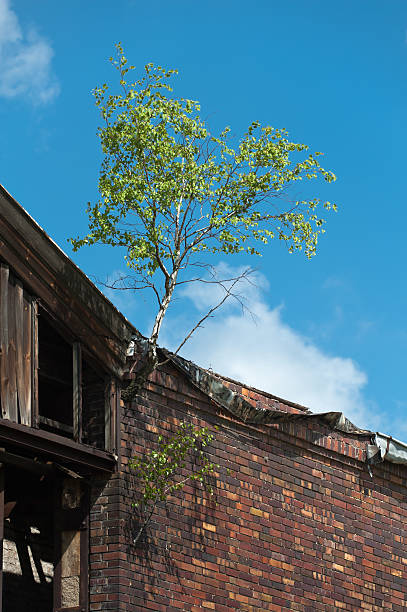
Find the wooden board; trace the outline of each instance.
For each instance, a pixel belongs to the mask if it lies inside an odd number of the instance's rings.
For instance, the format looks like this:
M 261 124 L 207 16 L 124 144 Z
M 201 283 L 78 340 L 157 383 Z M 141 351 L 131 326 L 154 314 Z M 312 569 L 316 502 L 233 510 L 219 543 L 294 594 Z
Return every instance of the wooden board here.
M 38 329 L 38 305 L 37 300 L 33 299 L 31 301 L 31 333 L 32 341 L 31 374 L 31 390 L 32 395 L 31 412 L 31 423 L 33 427 L 38 428 L 39 425 L 38 420 L 39 415 L 38 378 L 39 356 Z
M 18 423 L 18 407 L 17 384 L 17 371 L 16 338 L 16 313 L 15 296 L 16 298 L 15 284 L 11 283 L 9 277 L 8 298 L 8 349 L 9 371 L 9 419 L 14 422 Z
M 24 386 L 25 386 L 24 351 L 24 305 L 23 288 L 20 281 L 16 281 L 15 288 L 15 323 L 16 331 L 15 335 L 16 347 L 16 374 L 17 390 L 20 418 L 21 422 L 25 424 L 22 417 L 26 410 Z
M 0 464 L 0 610 L 4 609 L 2 607 L 3 573 L 3 548 L 4 526 L 4 472 L 4 468 L 3 464 Z
M 82 435 L 82 367 L 81 346 L 79 342 L 75 342 L 72 347 L 73 365 L 73 432 L 74 440 L 81 443 Z
M 20 402 L 20 413 L 21 423 L 27 425 L 32 425 L 32 353 L 33 355 L 32 346 L 33 341 L 32 326 L 32 302 L 30 298 L 24 295 L 23 298 L 23 325 L 24 329 L 23 340 L 23 398 L 19 396 Z
M 25 295 L 22 283 L 11 275 L 8 267 L 4 263 L 0 267 L 0 349 L 1 361 L 0 365 L 1 401 L 1 417 L 17 423 L 31 425 L 32 371 L 32 314 L 31 299 Z
M 2 418 L 9 419 L 9 407 L 10 403 L 9 398 L 9 368 L 8 349 L 9 345 L 8 332 L 8 298 L 9 276 L 9 270 L 8 266 L 2 264 L 0 267 L 0 341 L 1 361 L 0 368 L 1 408 Z

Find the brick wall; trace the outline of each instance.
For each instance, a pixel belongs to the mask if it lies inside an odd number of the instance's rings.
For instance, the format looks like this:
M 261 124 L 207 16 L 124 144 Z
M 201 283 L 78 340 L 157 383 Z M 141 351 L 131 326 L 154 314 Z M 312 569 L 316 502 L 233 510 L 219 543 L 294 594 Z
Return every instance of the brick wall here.
M 374 468 L 373 479 L 367 473 L 365 461 L 366 437 L 339 434 L 318 423 L 255 427 L 236 422 L 214 405 L 180 374 L 168 367 L 165 371 L 156 372 L 143 397 L 122 410 L 122 470 L 108 483 L 95 483 L 93 508 L 91 518 L 91 610 L 145 611 L 158 610 L 276 611 L 403 610 L 407 607 L 406 587 L 407 571 L 407 491 L 405 485 L 405 469 L 387 464 Z M 133 546 L 132 541 L 137 532 L 132 503 L 136 486 L 128 472 L 127 464 L 132 455 L 153 447 L 159 431 L 165 436 L 174 432 L 181 419 L 208 426 L 216 435 L 210 450 L 213 460 L 221 466 L 215 480 L 215 494 L 212 499 L 198 486 L 187 486 L 183 493 L 158 508 L 146 537 Z M 236 387 L 249 401 L 275 405 L 275 399 L 256 391 Z M 280 403 L 280 408 L 293 412 L 302 410 L 294 405 Z

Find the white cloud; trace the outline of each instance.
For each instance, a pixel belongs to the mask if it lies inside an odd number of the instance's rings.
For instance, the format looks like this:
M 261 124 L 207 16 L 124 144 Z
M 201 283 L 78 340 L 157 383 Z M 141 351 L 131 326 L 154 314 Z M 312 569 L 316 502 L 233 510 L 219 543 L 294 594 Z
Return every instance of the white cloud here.
M 52 73 L 51 66 L 53 51 L 49 43 L 33 29 L 23 32 L 16 13 L 11 9 L 10 0 L 0 0 L 0 96 L 7 98 L 27 97 L 36 104 L 42 104 L 50 101 L 59 94 L 59 86 Z
M 283 307 L 271 308 L 265 300 L 264 291 L 266 284 L 264 277 L 257 275 L 257 289 L 247 285 L 244 291 L 248 306 L 254 317 L 242 313 L 233 302 L 215 318 L 209 320 L 192 338 L 182 351 L 184 356 L 205 367 L 263 390 L 306 406 L 315 412 L 340 411 L 359 426 L 377 429 L 380 425 L 380 418 L 374 414 L 374 405 L 364 398 L 363 390 L 367 383 L 367 376 L 352 359 L 328 354 L 322 350 L 312 341 L 299 333 L 283 321 Z M 210 303 L 218 298 L 217 290 L 207 285 L 192 284 L 184 292 L 184 297 L 190 299 L 198 310 L 204 311 Z M 185 314 L 181 317 L 169 316 L 163 335 L 160 340 L 161 344 L 174 348 L 181 335 L 185 330 Z M 223 264 L 222 274 L 229 269 Z M 229 268 L 230 274 L 237 272 Z

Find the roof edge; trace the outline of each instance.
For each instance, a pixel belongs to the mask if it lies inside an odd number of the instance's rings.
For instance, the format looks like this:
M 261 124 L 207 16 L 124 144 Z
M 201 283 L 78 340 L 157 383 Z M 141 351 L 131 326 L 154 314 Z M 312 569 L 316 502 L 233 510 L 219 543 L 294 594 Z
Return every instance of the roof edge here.
M 106 325 L 115 321 L 113 330 L 120 339 L 128 344 L 132 335 L 139 333 L 133 325 L 116 307 L 90 279 L 57 244 L 17 200 L 0 183 L 0 203 L 5 215 L 5 219 L 18 235 L 22 236 L 34 253 L 60 276 L 61 280 L 72 284 L 77 290 L 75 294 L 94 316 Z M 93 299 L 89 300 L 84 299 L 91 294 Z M 95 307 L 99 303 L 100 308 Z M 107 311 L 110 315 L 106 316 Z
M 193 385 L 208 396 L 217 404 L 243 422 L 249 424 L 262 424 L 267 425 L 306 420 L 312 420 L 319 421 L 330 427 L 343 433 L 370 436 L 373 432 L 358 428 L 341 412 L 314 413 L 310 412 L 291 413 L 276 409 L 254 406 L 240 395 L 226 386 L 219 378 L 193 363 L 164 349 L 160 349 L 167 358 L 182 372 L 186 375 Z

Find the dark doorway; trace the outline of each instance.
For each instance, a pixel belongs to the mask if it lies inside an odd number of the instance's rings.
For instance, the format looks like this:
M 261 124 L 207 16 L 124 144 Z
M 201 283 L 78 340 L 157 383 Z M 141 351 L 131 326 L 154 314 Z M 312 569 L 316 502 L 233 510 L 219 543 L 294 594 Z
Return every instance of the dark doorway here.
M 39 476 L 11 466 L 5 466 L 5 510 L 3 552 L 3 612 L 20 612 L 24 610 L 31 612 L 53 612 L 54 539 L 54 482 L 44 476 Z

